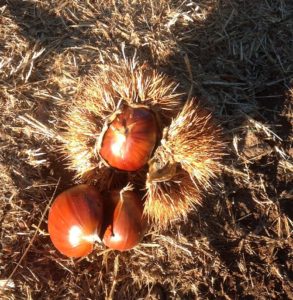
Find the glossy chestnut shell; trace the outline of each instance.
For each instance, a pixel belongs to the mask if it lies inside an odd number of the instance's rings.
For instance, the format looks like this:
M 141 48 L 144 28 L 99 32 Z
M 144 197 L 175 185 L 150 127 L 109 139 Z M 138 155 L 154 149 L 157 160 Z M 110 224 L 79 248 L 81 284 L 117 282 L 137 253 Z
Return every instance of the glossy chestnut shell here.
M 49 213 L 48 224 L 48 230 L 52 241 L 55 247 L 63 254 L 69 257 L 80 257 L 88 255 L 92 251 L 94 242 L 96 240 L 101 229 L 103 214 L 103 204 L 101 196 L 94 187 L 86 185 L 78 185 L 67 190 L 58 195 L 54 201 Z
M 123 251 L 130 250 L 139 243 L 143 236 L 146 225 L 146 223 L 143 217 L 143 204 L 141 199 L 136 192 L 132 191 L 126 191 L 122 193 L 117 190 L 112 192 L 111 191 L 110 201 L 111 199 L 112 210 L 110 214 L 110 221 L 105 231 L 103 239 L 104 244 L 108 247 L 115 250 Z
M 101 137 L 99 153 L 102 159 L 110 166 L 119 170 L 128 171 L 136 171 L 143 167 L 147 163 L 151 156 L 157 143 L 158 135 L 158 127 L 155 114 L 149 109 L 145 107 L 135 107 L 123 106 L 122 109 L 115 113 L 112 117 L 113 121 L 110 121 Z

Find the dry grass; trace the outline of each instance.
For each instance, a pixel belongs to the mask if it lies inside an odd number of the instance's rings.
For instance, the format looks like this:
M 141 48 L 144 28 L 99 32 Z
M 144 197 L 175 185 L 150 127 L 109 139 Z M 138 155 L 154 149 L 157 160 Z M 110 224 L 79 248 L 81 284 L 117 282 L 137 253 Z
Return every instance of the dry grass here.
M 101 5 L 90 1 L 32 1 L 8 0 L 0 3 L 0 170 L 1 186 L 0 207 L 1 233 L 0 274 L 1 299 L 166 299 L 293 299 L 292 270 L 292 163 L 292 84 L 293 64 L 292 49 L 293 23 L 292 19 L 293 5 L 291 0 L 230 1 L 202 0 L 197 2 L 168 0 L 152 1 L 101 1 Z M 57 150 L 60 144 L 56 132 L 85 78 L 99 70 L 105 58 L 113 55 L 120 56 L 123 43 L 126 57 L 132 57 L 136 50 L 138 59 L 179 82 L 179 90 L 199 99 L 209 107 L 220 122 L 228 142 L 225 164 L 220 178 L 212 182 L 214 192 L 206 192 L 202 206 L 188 215 L 185 222 L 180 220 L 162 233 L 153 229 L 136 249 L 122 254 L 99 247 L 87 258 L 77 261 L 69 260 L 58 254 L 51 244 L 47 231 L 46 218 L 40 223 L 59 179 L 57 193 L 74 183 L 74 174 L 65 170 L 64 162 Z M 28 119 L 39 125 L 39 130 L 29 124 Z

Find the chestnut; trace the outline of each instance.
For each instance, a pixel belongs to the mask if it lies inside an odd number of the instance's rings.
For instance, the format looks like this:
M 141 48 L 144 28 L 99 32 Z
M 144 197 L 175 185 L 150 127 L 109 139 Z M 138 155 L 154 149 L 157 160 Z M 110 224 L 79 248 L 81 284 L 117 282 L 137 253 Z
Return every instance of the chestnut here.
M 121 191 L 117 190 L 110 192 L 110 198 L 112 209 L 110 209 L 110 216 L 103 238 L 103 243 L 108 247 L 115 250 L 123 251 L 130 250 L 139 243 L 143 236 L 145 230 L 146 224 L 145 220 L 143 216 L 143 205 L 142 200 L 136 192 L 129 190 L 122 189 Z
M 135 107 L 124 105 L 123 107 L 113 114 L 102 133 L 99 142 L 99 154 L 102 159 L 107 165 L 119 170 L 126 171 L 136 171 L 142 168 L 149 160 L 156 146 L 158 138 L 158 127 L 156 117 L 154 113 L 149 108 L 141 106 Z
M 80 257 L 88 255 L 93 249 L 93 245 L 96 240 L 99 240 L 99 234 L 102 226 L 103 208 L 103 202 L 100 194 L 94 187 L 87 185 L 78 185 L 66 190 L 56 197 L 49 212 L 48 223 L 48 229 L 52 243 L 61 253 L 69 257 Z

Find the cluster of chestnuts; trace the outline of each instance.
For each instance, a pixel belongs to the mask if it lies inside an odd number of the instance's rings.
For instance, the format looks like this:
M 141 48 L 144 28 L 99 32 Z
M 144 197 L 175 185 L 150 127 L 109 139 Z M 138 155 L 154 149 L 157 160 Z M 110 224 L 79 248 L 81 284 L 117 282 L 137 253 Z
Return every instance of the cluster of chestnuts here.
M 129 250 L 138 244 L 142 237 L 145 229 L 145 222 L 143 216 L 143 207 L 139 197 L 135 192 L 127 188 L 121 191 L 115 190 L 103 195 L 94 187 L 85 184 L 81 184 L 71 188 L 60 194 L 55 200 L 50 210 L 48 222 L 48 230 L 52 241 L 56 248 L 63 254 L 69 257 L 80 257 L 88 255 L 93 249 L 94 242 L 101 242 L 109 248 L 121 251 Z
M 221 129 L 214 124 L 210 113 L 201 107 L 194 99 L 184 102 L 184 95 L 176 92 L 178 86 L 167 77 L 144 65 L 138 65 L 136 61 L 113 59 L 110 63 L 102 66 L 98 75 L 86 78 L 70 108 L 62 128 L 62 152 L 67 160 L 69 169 L 75 172 L 77 181 L 81 184 L 59 195 L 52 206 L 49 216 L 49 232 L 54 245 L 63 253 L 69 256 L 83 256 L 91 251 L 94 242 L 102 240 L 105 245 L 113 249 L 128 250 L 135 246 L 141 239 L 146 226 L 146 221 L 160 229 L 165 227 L 175 220 L 185 218 L 194 205 L 201 203 L 201 193 L 211 185 L 210 180 L 219 171 L 224 145 L 221 139 Z

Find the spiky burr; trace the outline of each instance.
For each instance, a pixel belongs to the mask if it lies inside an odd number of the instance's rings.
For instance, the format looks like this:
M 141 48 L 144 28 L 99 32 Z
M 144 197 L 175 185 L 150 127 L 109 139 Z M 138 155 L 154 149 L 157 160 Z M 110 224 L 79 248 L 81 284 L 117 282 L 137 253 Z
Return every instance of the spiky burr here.
M 102 66 L 100 71 L 97 75 L 87 78 L 81 86 L 73 102 L 70 110 L 65 117 L 63 139 L 62 151 L 68 162 L 68 168 L 72 170 L 76 173 L 76 178 L 87 182 L 92 180 L 99 181 L 100 176 L 99 171 L 104 165 L 99 155 L 99 138 L 104 129 L 105 122 L 114 114 L 119 110 L 123 103 L 132 107 L 141 106 L 149 108 L 155 114 L 161 126 L 166 126 L 170 124 L 171 120 L 176 114 L 182 103 L 182 95 L 176 92 L 177 85 L 166 76 L 144 65 L 139 65 L 135 58 L 131 60 L 124 59 L 122 60 L 114 60 Z M 105 176 L 109 178 L 114 175 L 110 172 L 105 172 Z
M 219 172 L 221 168 L 221 159 L 224 153 L 225 144 L 223 141 L 220 127 L 215 124 L 210 113 L 201 107 L 195 99 L 186 102 L 186 103 L 181 111 L 168 127 L 164 128 L 163 137 L 152 159 L 149 164 L 149 170 L 146 183 L 147 193 L 145 205 L 145 213 L 161 228 L 163 228 L 176 219 L 186 218 L 188 212 L 202 201 L 201 193 L 211 187 L 211 179 L 215 177 Z

